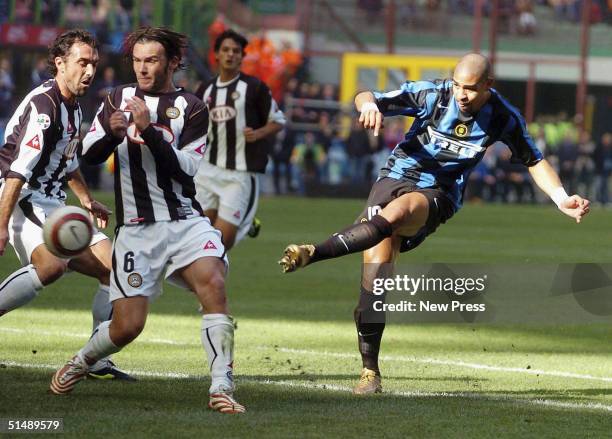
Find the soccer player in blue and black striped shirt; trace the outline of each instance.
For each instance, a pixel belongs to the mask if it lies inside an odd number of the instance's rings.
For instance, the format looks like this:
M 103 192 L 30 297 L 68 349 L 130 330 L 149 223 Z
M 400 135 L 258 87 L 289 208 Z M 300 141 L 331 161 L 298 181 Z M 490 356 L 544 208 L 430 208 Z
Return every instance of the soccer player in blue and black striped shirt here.
M 460 209 L 469 174 L 484 155 L 487 148 L 500 140 L 512 150 L 512 160 L 526 165 L 536 184 L 551 197 L 561 211 L 579 223 L 589 211 L 589 201 L 577 195 L 568 196 L 558 176 L 537 148 L 527 132 L 524 120 L 519 111 L 493 88 L 490 65 L 486 57 L 478 54 L 468 54 L 461 59 L 455 68 L 452 79 L 428 81 L 405 82 L 399 90 L 383 93 L 362 92 L 356 96 L 355 103 L 363 126 L 378 135 L 384 116 L 401 115 L 415 117 L 414 122 L 404 140 L 396 146 L 370 192 L 366 208 L 355 223 L 318 245 L 289 245 L 279 263 L 286 273 L 315 262 L 360 251 L 364 251 L 364 266 L 360 299 L 354 314 L 363 364 L 362 376 L 353 393 L 376 393 L 382 390 L 378 360 L 379 347 L 385 325 L 383 316 L 372 313 L 375 295 L 366 286 L 386 268 L 382 264 L 394 263 L 398 253 L 413 249 Z

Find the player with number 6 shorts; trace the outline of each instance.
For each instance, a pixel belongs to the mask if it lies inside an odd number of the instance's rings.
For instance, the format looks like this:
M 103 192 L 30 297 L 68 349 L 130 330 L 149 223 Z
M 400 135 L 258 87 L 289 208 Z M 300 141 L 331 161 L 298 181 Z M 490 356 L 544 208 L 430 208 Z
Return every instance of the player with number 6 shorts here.
M 133 32 L 125 41 L 126 58 L 132 65 L 138 83 L 123 85 L 112 89 L 100 107 L 83 144 L 83 158 L 92 164 L 103 163 L 112 153 L 114 157 L 115 194 L 117 223 L 112 256 L 111 290 L 114 312 L 111 320 L 100 325 L 86 345 L 64 366 L 57 371 L 51 382 L 51 391 L 57 394 L 69 393 L 97 359 L 118 351 L 137 337 L 144 327 L 150 302 L 162 293 L 163 278 L 194 293 L 203 309 L 200 335 L 208 360 L 212 381 L 209 391 L 208 407 L 218 412 L 235 414 L 244 412 L 245 408 L 234 399 L 233 359 L 234 337 L 234 320 L 229 314 L 225 290 L 225 275 L 228 263 L 220 232 L 212 227 L 195 198 L 194 176 L 206 147 L 208 112 L 203 103 L 193 95 L 175 87 L 172 81 L 173 72 L 182 67 L 182 54 L 188 44 L 185 36 L 167 29 L 146 27 Z

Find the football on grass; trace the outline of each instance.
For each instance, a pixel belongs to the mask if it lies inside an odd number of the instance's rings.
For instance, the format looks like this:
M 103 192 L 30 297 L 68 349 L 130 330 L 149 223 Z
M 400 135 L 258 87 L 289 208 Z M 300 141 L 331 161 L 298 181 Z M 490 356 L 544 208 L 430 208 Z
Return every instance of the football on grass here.
M 93 226 L 90 220 L 88 212 L 76 206 L 64 206 L 54 211 L 46 220 L 43 227 L 43 235 L 44 241 L 49 251 L 60 258 L 68 258 L 76 256 L 89 247 L 93 234 Z

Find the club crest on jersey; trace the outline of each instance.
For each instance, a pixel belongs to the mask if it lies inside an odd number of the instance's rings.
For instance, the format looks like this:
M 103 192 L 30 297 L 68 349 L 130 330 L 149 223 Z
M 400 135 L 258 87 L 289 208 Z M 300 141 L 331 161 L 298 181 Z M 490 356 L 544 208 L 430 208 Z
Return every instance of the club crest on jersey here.
M 180 115 L 180 111 L 178 108 L 174 107 L 170 107 L 166 109 L 165 113 L 167 117 L 171 119 L 175 119 L 179 117 Z
M 208 240 L 204 246 L 203 249 L 206 250 L 216 250 L 217 248 L 214 243 L 210 240 Z
M 157 123 L 151 123 L 152 126 L 158 131 L 162 133 L 164 140 L 171 144 L 174 142 L 174 135 L 171 129 L 164 125 Z M 127 132 L 127 136 L 130 141 L 134 143 L 141 144 L 145 143 L 140 134 L 134 123 L 131 123 L 128 127 Z
M 44 130 L 48 129 L 51 123 L 50 117 L 46 114 L 43 113 L 39 114 L 36 121 L 41 128 L 43 130 Z
M 455 128 L 454 133 L 459 137 L 466 137 L 468 133 L 468 128 L 466 125 L 462 124 L 458 124 Z
M 40 142 L 38 134 L 31 139 L 31 140 L 26 143 L 26 146 L 28 146 L 34 149 L 40 150 Z
M 228 121 L 234 119 L 236 116 L 236 111 L 233 107 L 227 106 L 218 106 L 210 110 L 210 117 L 214 122 L 219 123 Z
M 432 127 L 428 127 L 427 130 L 431 140 L 431 143 L 443 150 L 447 151 L 452 154 L 456 155 L 457 158 L 473 158 L 479 153 L 483 152 L 485 148 L 479 145 L 467 141 L 459 140 L 443 133 L 436 131 Z
M 232 92 L 230 96 L 231 96 L 232 100 L 236 100 L 240 98 L 241 95 L 240 94 L 238 91 L 233 91 L 235 92 Z
M 127 281 L 130 286 L 134 288 L 138 288 L 142 285 L 143 281 L 142 276 L 138 273 L 130 273 L 128 276 Z

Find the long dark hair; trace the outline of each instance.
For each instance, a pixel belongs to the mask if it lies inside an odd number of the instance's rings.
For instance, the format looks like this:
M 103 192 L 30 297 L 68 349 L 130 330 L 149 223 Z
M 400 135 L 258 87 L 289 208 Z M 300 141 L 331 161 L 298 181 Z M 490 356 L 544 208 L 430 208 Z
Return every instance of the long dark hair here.
M 154 41 L 158 42 L 164 47 L 166 55 L 169 60 L 176 57 L 179 62 L 178 68 L 180 69 L 185 67 L 181 61 L 183 56 L 183 50 L 187 48 L 188 42 L 187 37 L 183 34 L 161 27 L 141 27 L 127 36 L 123 44 L 123 52 L 126 60 L 131 62 L 134 45 L 141 42 L 150 41 Z

